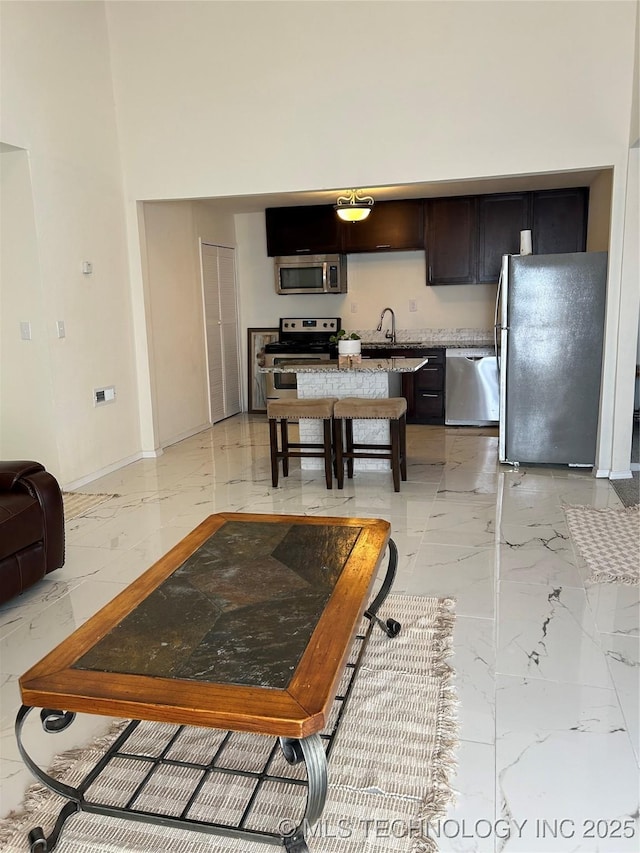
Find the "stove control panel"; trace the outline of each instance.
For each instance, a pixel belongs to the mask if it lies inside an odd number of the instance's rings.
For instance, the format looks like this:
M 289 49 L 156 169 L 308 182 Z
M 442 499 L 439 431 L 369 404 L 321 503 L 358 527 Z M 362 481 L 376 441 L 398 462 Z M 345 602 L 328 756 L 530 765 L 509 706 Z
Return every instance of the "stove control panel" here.
M 321 335 L 325 335 L 329 336 L 335 334 L 340 327 L 341 319 L 336 317 L 330 318 L 280 318 L 280 332 L 286 336 L 287 333 Z

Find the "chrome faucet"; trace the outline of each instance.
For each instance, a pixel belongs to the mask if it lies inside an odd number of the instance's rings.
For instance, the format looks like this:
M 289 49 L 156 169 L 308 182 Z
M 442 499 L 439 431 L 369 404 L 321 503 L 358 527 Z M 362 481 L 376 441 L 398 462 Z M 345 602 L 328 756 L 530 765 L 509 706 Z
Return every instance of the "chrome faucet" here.
M 383 309 L 381 314 L 379 323 L 377 327 L 377 331 L 381 331 L 384 318 L 386 312 L 390 312 L 391 316 L 391 331 L 387 330 L 385 333 L 385 338 L 395 345 L 396 341 L 395 314 L 392 308 L 387 307 Z

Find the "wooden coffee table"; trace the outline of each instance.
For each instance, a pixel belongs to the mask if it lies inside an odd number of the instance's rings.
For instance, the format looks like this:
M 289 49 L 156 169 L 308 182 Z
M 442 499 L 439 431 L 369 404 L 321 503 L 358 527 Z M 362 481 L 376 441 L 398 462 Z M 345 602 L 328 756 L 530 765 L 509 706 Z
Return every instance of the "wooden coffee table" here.
M 48 838 L 38 826 L 28 834 L 32 853 L 53 851 L 65 820 L 79 810 L 237 837 L 255 838 L 284 845 L 290 853 L 306 852 L 305 828 L 314 824 L 322 814 L 327 790 L 327 760 L 361 658 L 374 622 L 393 638 L 401 627 L 391 619 L 384 625 L 376 615 L 393 582 L 398 556 L 386 520 L 223 513 L 210 516 L 150 569 L 19 679 L 23 704 L 16 719 L 16 733 L 21 756 L 37 778 L 68 800 Z M 166 815 L 135 807 L 138 793 L 120 806 L 92 801 L 86 792 L 115 756 L 148 762 L 148 756 L 134 756 L 125 746 L 141 720 L 276 736 L 276 745 L 290 764 L 305 762 L 307 779 L 293 782 L 307 786 L 305 812 L 290 835 L 249 829 L 250 802 L 241 819 L 233 825 L 193 819 L 188 814 L 206 778 L 225 773 L 208 758 L 188 766 L 198 770 L 199 782 L 181 815 Z M 22 743 L 23 723 L 33 708 L 40 708 L 44 729 L 53 733 L 69 726 L 78 711 L 133 720 L 77 789 L 55 780 L 37 766 Z M 260 772 L 246 771 L 257 787 L 268 781 L 292 784 L 292 779 L 270 774 L 266 765 Z M 385 579 L 373 602 L 367 607 L 378 570 L 388 546 L 389 558 Z M 335 725 L 328 732 L 329 711 L 336 699 L 342 703 Z M 348 688 L 336 697 L 338 682 L 344 683 L 345 666 L 349 672 Z M 368 631 L 358 634 L 363 614 L 370 618 Z M 360 644 L 356 662 L 352 648 L 356 640 Z

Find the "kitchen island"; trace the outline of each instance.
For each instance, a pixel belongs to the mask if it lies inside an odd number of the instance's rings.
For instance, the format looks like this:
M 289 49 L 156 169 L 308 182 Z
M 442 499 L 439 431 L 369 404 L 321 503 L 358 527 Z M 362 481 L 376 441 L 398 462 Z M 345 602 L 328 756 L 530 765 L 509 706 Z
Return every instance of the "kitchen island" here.
M 339 366 L 337 361 L 326 361 L 311 365 L 307 363 L 297 363 L 293 360 L 276 366 L 260 368 L 260 372 L 290 372 L 296 374 L 297 396 L 302 399 L 325 397 L 339 397 L 383 398 L 401 396 L 401 377 L 403 373 L 415 373 L 429 360 L 424 357 L 411 358 L 397 357 L 386 358 L 366 357 L 360 362 L 355 362 L 348 366 Z M 369 419 L 354 422 L 354 438 L 357 443 L 378 444 L 389 444 L 390 438 L 388 420 Z M 322 426 L 320 421 L 306 419 L 299 424 L 300 441 L 322 443 Z M 355 471 L 386 471 L 389 467 L 389 460 L 355 459 Z M 302 458 L 301 465 L 304 470 L 321 468 L 323 463 L 320 459 Z

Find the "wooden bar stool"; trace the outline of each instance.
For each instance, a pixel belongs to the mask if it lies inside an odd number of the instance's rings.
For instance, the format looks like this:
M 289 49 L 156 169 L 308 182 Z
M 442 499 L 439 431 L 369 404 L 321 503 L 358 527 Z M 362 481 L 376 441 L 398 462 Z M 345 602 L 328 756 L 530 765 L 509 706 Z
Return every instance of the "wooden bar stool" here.
M 323 458 L 327 489 L 332 489 L 332 474 L 333 456 L 331 435 L 333 408 L 337 398 L 286 399 L 267 401 L 267 412 L 269 423 L 272 483 L 275 488 L 278 484 L 278 462 L 282 460 L 283 477 L 287 477 L 289 472 L 289 458 Z M 288 420 L 317 419 L 323 421 L 323 443 L 290 442 L 288 432 Z M 277 421 L 280 421 L 280 447 L 278 447 Z
M 343 488 L 344 474 L 344 460 L 347 460 L 347 472 L 349 479 L 353 477 L 354 459 L 390 459 L 395 492 L 400 492 L 400 479 L 406 482 L 406 399 L 402 397 L 392 398 L 364 398 L 348 397 L 337 401 L 333 408 L 334 426 L 334 445 L 336 460 L 336 474 L 338 489 Z M 380 419 L 389 420 L 390 430 L 390 444 L 376 444 L 354 443 L 353 434 L 353 422 L 357 419 Z M 342 425 L 345 420 L 346 450 L 343 449 Z

